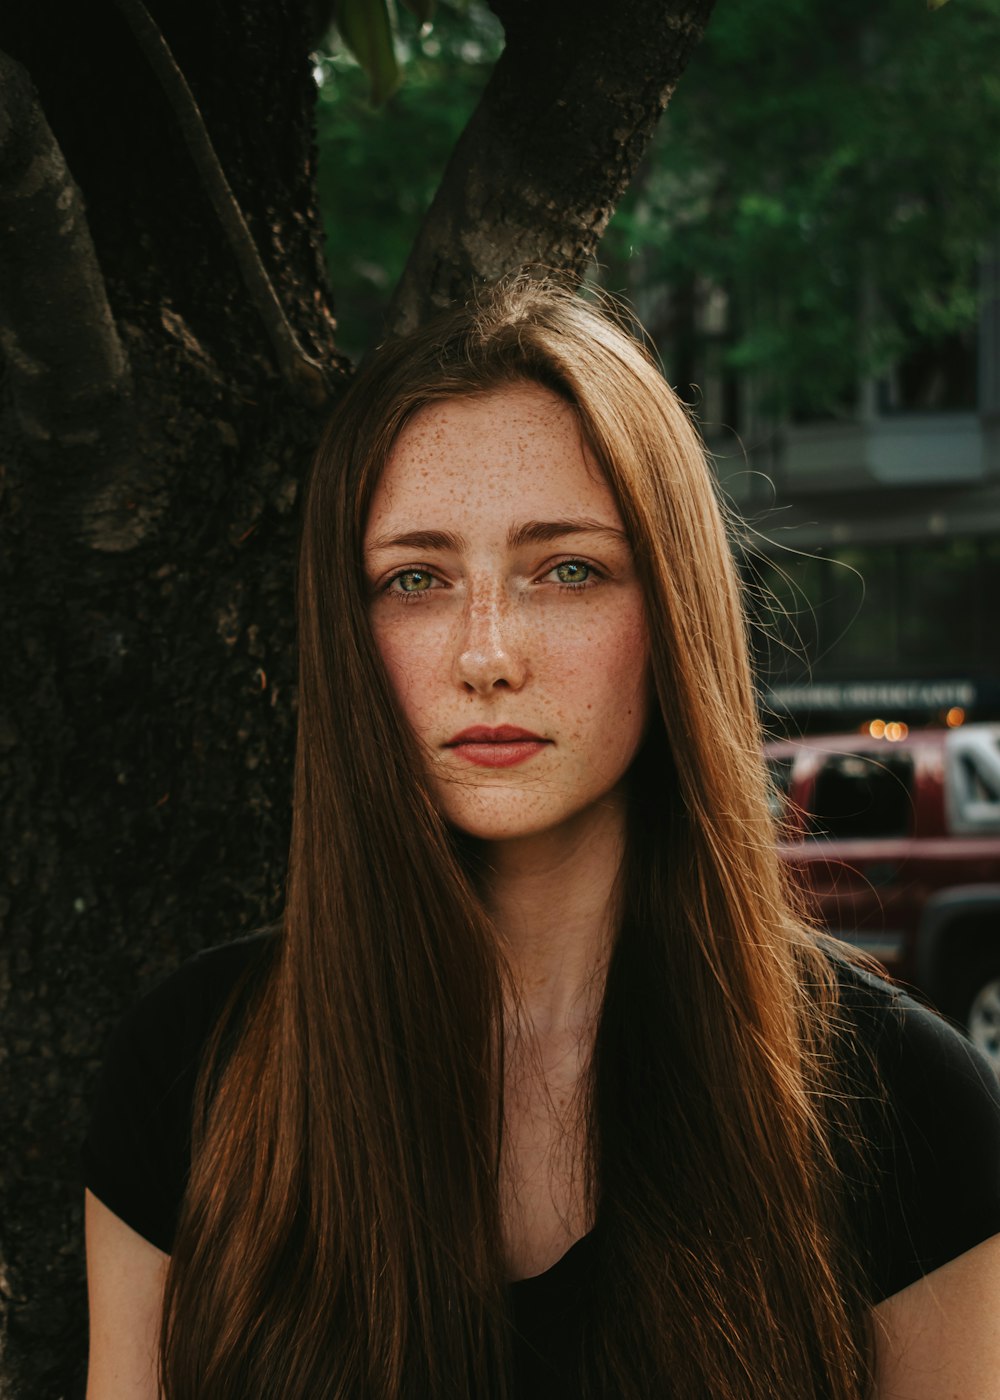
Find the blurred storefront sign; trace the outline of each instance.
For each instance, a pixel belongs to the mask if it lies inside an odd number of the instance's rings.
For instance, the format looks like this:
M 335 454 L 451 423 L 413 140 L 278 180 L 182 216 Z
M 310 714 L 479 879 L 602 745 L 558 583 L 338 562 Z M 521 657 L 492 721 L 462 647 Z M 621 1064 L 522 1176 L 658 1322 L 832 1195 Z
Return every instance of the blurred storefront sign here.
M 811 683 L 779 685 L 765 691 L 761 700 L 767 711 L 795 716 L 828 716 L 842 720 L 863 719 L 877 713 L 900 715 L 912 720 L 932 722 L 957 708 L 971 719 L 993 718 L 1000 715 L 1000 678 L 955 678 L 939 679 L 907 679 L 820 681 Z
M 828 682 L 794 686 L 779 686 L 767 693 L 765 700 L 771 706 L 789 711 L 820 709 L 839 711 L 878 708 L 887 709 L 938 708 L 958 705 L 969 710 L 980 701 L 981 685 L 969 680 L 944 680 L 940 681 L 902 680 L 875 682 L 866 680 L 855 682 Z M 994 686 L 994 691 L 1000 691 L 1000 687 Z

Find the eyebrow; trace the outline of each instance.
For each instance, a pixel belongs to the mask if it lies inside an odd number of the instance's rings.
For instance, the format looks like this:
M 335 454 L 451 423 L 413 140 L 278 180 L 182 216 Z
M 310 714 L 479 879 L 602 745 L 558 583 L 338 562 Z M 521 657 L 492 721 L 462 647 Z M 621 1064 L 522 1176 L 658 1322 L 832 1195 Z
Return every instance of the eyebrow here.
M 528 544 L 547 543 L 570 535 L 591 534 L 602 534 L 627 543 L 626 531 L 609 524 L 586 518 L 568 518 L 554 521 L 529 521 L 511 527 L 507 536 L 508 547 L 515 548 Z M 427 530 L 416 530 L 393 535 L 380 536 L 371 541 L 369 548 L 373 551 L 395 548 L 463 552 L 468 546 L 464 536 L 449 531 Z

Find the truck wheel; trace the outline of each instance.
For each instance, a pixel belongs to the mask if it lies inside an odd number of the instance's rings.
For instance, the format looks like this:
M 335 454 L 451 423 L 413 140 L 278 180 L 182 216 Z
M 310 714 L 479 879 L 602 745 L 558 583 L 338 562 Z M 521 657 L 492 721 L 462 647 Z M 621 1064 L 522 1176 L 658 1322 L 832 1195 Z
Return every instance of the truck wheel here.
M 961 1019 L 973 1044 L 989 1059 L 1000 1073 L 1000 971 L 995 968 L 990 971 L 984 970 L 969 993 L 965 1011 Z

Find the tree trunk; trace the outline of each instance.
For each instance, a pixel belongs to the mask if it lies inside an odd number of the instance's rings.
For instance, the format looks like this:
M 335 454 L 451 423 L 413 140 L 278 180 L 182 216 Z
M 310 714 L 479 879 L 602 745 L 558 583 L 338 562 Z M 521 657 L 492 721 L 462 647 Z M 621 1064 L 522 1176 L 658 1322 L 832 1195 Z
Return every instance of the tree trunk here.
M 295 692 L 292 595 L 297 494 L 323 412 L 350 372 L 338 355 L 315 196 L 310 59 L 317 5 L 297 0 L 248 7 L 233 0 L 159 0 L 149 7 L 190 90 L 259 259 L 261 284 L 221 215 L 179 102 L 143 39 L 134 0 L 110 6 L 8 5 L 0 25 L 0 173 L 0 645 L 4 661 L 0 737 L 3 863 L 0 1050 L 6 1070 L 0 1118 L 5 1155 L 0 1183 L 0 1398 L 63 1400 L 83 1395 L 86 1321 L 81 1205 L 75 1158 L 107 1032 L 129 1003 L 188 954 L 275 917 L 281 908 L 289 823 Z M 601 96 L 569 179 L 574 127 L 595 77 L 596 7 L 581 30 L 591 50 L 575 51 L 563 91 L 536 120 L 553 125 L 522 179 L 525 126 L 517 137 L 521 154 L 498 169 L 490 199 L 465 202 L 478 233 L 433 213 L 401 293 L 407 321 L 475 279 L 512 270 L 530 253 L 580 273 L 683 61 L 657 80 L 648 57 L 652 40 L 681 14 L 688 50 L 711 5 L 653 5 L 631 38 L 640 79 L 630 94 L 623 66 Z M 461 176 L 501 154 L 514 111 L 531 112 L 538 78 L 523 0 L 502 14 L 517 42 L 492 114 L 481 109 L 461 147 Z M 542 21 L 545 53 L 569 54 Z M 427 259 L 452 271 L 428 277 Z M 552 197 L 535 199 L 548 177 Z
M 528 264 L 565 272 L 579 282 L 587 272 L 611 214 L 637 168 L 677 82 L 705 28 L 715 0 L 620 0 L 614 5 L 585 0 L 570 7 L 561 0 L 492 0 L 492 7 L 505 26 L 506 46 L 481 100 L 455 150 L 395 294 L 389 319 L 395 329 L 412 328 L 432 309 L 445 306 L 474 285 Z

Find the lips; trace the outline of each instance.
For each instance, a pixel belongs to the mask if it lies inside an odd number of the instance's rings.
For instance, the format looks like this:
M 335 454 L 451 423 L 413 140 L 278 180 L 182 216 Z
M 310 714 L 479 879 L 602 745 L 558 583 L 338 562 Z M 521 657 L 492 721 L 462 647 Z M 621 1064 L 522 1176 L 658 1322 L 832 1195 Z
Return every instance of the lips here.
M 466 744 L 508 743 L 521 741 L 548 742 L 533 732 L 514 726 L 505 725 L 492 728 L 484 725 L 477 725 L 465 729 L 446 742 L 445 747 L 453 747 Z
M 465 729 L 448 740 L 443 747 L 453 751 L 459 757 L 479 766 L 499 768 L 521 763 L 537 755 L 552 742 L 532 732 L 519 727 L 506 725 L 494 727 L 476 725 Z

